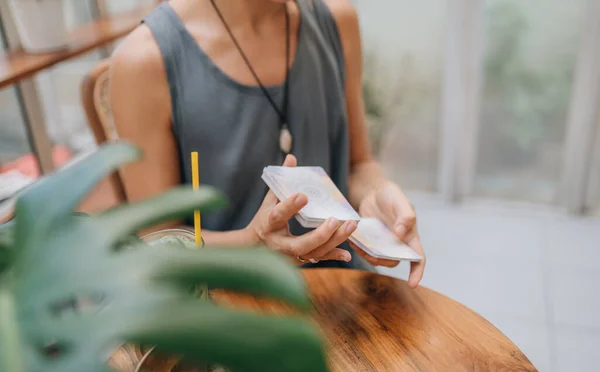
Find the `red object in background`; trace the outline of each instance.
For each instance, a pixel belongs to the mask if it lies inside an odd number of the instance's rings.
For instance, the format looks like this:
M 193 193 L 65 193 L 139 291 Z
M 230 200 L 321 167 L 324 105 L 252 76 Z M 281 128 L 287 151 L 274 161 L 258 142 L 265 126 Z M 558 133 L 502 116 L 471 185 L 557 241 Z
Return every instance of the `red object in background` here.
M 29 177 L 36 179 L 40 177 L 40 170 L 34 154 L 30 153 L 19 158 L 14 161 L 0 166 L 0 173 L 4 173 L 9 171 L 16 170 Z M 65 145 L 58 145 L 53 148 L 52 153 L 53 163 L 56 167 L 60 167 L 70 160 L 73 154 Z

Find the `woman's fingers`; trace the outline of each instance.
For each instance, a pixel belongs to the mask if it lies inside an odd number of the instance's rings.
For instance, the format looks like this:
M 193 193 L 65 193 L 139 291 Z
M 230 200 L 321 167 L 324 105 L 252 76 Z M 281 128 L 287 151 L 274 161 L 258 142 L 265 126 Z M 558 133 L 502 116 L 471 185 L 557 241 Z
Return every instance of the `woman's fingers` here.
M 314 257 L 319 257 L 310 253 L 318 248 L 326 245 L 333 239 L 340 227 L 340 222 L 334 218 L 330 218 L 316 229 L 305 234 L 294 238 L 292 245 L 292 247 L 299 257 L 309 256 Z M 330 250 L 336 247 L 335 246 L 331 246 Z
M 267 215 L 267 221 L 263 221 L 262 232 L 265 234 L 285 228 L 289 220 L 297 213 L 308 203 L 308 199 L 306 197 L 299 194 L 282 202 L 280 202 L 271 190 L 267 194 L 261 207 L 271 209 Z M 297 159 L 291 154 L 286 156 L 283 166 L 288 167 L 297 167 Z
M 354 221 L 347 221 L 340 226 L 329 240 L 329 241 L 312 251 L 306 254 L 307 257 L 314 258 L 321 260 L 321 258 L 327 255 L 331 251 L 335 249 L 347 240 L 350 236 L 355 231 L 357 227 L 357 223 Z
M 269 190 L 266 195 L 261 206 L 261 209 L 267 208 L 270 209 L 274 208 L 279 202 L 277 198 L 273 192 Z
M 269 214 L 266 222 L 266 226 L 264 226 L 263 231 L 268 232 L 273 232 L 285 228 L 288 224 L 289 220 L 303 208 L 305 207 L 308 202 L 308 198 L 302 194 L 298 194 L 281 202 L 274 206 L 272 210 Z
M 339 227 L 339 222 L 334 218 L 330 218 L 318 228 L 303 235 L 299 236 L 282 236 L 276 235 L 272 237 L 273 243 L 280 247 L 281 251 L 286 254 L 297 257 L 303 257 L 310 252 L 323 245 L 329 241 Z
M 275 235 L 271 237 L 271 241 L 275 246 L 279 247 L 279 251 L 290 256 L 299 258 L 305 262 L 312 260 L 322 261 L 331 260 L 338 260 L 348 262 L 352 259 L 351 255 L 347 250 L 336 248 L 350 238 L 348 237 L 357 229 L 357 223 L 354 221 L 348 221 L 340 226 L 340 222 L 334 218 L 330 218 L 318 228 L 301 236 L 295 236 Z
M 297 165 L 297 160 L 295 156 L 291 154 L 288 154 L 285 159 L 283 165 L 283 166 L 288 167 L 296 167 Z
M 411 288 L 417 288 L 423 277 L 426 264 L 426 257 L 421 244 L 420 237 L 418 233 L 416 227 L 411 234 L 407 243 L 413 250 L 423 257 L 423 260 L 420 262 L 412 262 L 411 265 L 410 274 L 408 282 Z
M 389 182 L 381 191 L 377 193 L 376 202 L 377 208 L 380 212 L 379 217 L 397 236 L 400 240 L 406 243 L 408 234 L 416 225 L 416 213 L 414 207 L 404 192 L 395 184 Z
M 374 266 L 383 267 L 393 268 L 398 266 L 401 263 L 398 261 L 382 259 L 379 259 L 371 256 L 367 253 L 362 250 L 354 244 L 350 243 L 351 246 L 361 257 Z
M 324 261 L 335 260 L 339 261 L 350 262 L 352 258 L 351 253 L 346 250 L 338 248 L 335 248 L 331 250 L 325 255 L 315 259 L 318 261 Z

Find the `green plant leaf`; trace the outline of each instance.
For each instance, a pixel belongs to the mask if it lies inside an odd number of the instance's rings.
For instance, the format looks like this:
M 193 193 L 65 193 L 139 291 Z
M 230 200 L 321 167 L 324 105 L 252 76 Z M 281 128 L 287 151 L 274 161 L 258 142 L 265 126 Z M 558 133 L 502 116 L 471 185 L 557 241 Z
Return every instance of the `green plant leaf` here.
M 8 269 L 13 259 L 13 251 L 12 247 L 14 242 L 14 222 L 13 221 L 0 225 L 0 277 L 4 271 Z
M 184 353 L 191 361 L 221 365 L 241 372 L 326 371 L 326 363 L 319 347 L 319 335 L 308 324 L 289 319 L 246 314 L 217 307 L 209 303 L 188 303 L 178 305 L 175 310 L 168 306 L 158 309 L 153 309 L 146 314 L 140 314 L 135 323 L 129 325 L 126 338 L 140 344 L 157 345 L 157 350 L 165 353 Z
M 8 247 L 12 246 L 14 239 L 14 229 L 15 225 L 14 221 L 10 221 L 3 224 L 0 224 L 0 247 Z
M 306 295 L 306 287 L 301 277 L 291 265 L 277 254 L 269 251 L 248 248 L 238 249 L 227 248 L 215 249 L 208 248 L 192 250 L 167 245 L 139 248 L 89 260 L 82 254 L 74 254 L 68 262 L 62 262 L 57 258 L 48 257 L 43 268 L 39 267 L 26 281 L 19 281 L 20 292 L 24 295 L 21 299 L 22 303 L 26 308 L 43 309 L 74 294 L 100 297 L 125 303 L 140 301 L 144 301 L 143 297 L 148 295 L 148 283 L 155 283 L 156 288 L 150 288 L 156 297 L 165 295 L 159 291 L 159 286 L 169 286 L 168 296 L 172 299 L 188 296 L 193 285 L 205 284 L 212 288 L 222 288 L 282 300 L 304 310 L 310 309 L 310 302 Z M 23 312 L 24 316 L 40 317 L 39 315 Z M 36 289 L 43 285 L 45 290 L 41 293 Z M 112 271 L 106 271 L 105 267 L 110 267 Z M 61 270 L 70 274 L 61 274 Z
M 241 248 L 221 248 L 215 249 L 207 248 L 191 251 L 186 249 L 162 247 L 151 252 L 153 258 L 165 263 L 156 267 L 153 274 L 157 281 L 173 283 L 188 286 L 195 283 L 208 285 L 215 288 L 232 289 L 255 295 L 266 296 L 283 300 L 305 310 L 309 309 L 311 304 L 306 295 L 306 286 L 304 282 L 287 261 L 279 255 L 265 249 Z
M 20 349 L 20 344 L 21 340 L 16 320 L 16 311 L 14 298 L 8 287 L 6 280 L 0 278 L 0 366 L 2 371 L 21 372 L 26 372 L 24 356 Z
M 180 187 L 145 202 L 136 204 L 131 204 L 115 208 L 106 212 L 99 217 L 105 228 L 111 232 L 114 237 L 121 237 L 133 233 L 139 230 L 157 223 L 172 220 L 179 217 L 187 216 L 197 209 L 201 209 L 205 211 L 211 211 L 226 206 L 226 202 L 224 197 L 214 189 L 209 187 L 202 187 L 198 190 L 193 190 L 188 187 Z
M 140 156 L 140 152 L 134 147 L 125 143 L 114 143 L 102 147 L 87 158 L 73 166 L 41 179 L 31 186 L 18 198 L 15 209 L 15 219 L 19 221 L 16 232 L 22 245 L 30 245 L 43 244 L 43 241 L 34 240 L 29 243 L 29 239 L 34 239 L 40 237 L 42 232 L 50 234 L 52 229 L 66 218 L 86 194 L 90 192 L 95 184 L 122 164 L 135 160 Z M 39 234 L 29 234 L 30 229 L 35 229 Z
M 109 172 L 135 152 L 123 145 L 105 148 L 71 169 L 50 176 L 39 185 L 25 191 L 17 208 L 14 223 L 0 226 L 0 267 L 4 267 L 4 275 L 0 275 L 0 371 L 23 372 L 107 371 L 106 360 L 118 346 L 128 342 L 154 343 L 161 351 L 183 356 L 187 360 L 209 362 L 236 367 L 240 371 L 325 371 L 321 342 L 315 329 L 299 317 L 284 318 L 228 310 L 199 300 L 193 290 L 193 285 L 202 284 L 277 299 L 306 310 L 309 303 L 300 273 L 286 260 L 267 250 L 251 248 L 191 249 L 169 245 L 149 246 L 130 235 L 137 230 L 199 209 L 203 211 L 223 205 L 223 197 L 208 187 L 198 191 L 178 189 L 142 203 L 124 206 L 96 216 L 73 215 L 64 205 L 71 209 L 100 176 Z M 124 241 L 130 245 L 127 249 L 117 249 Z

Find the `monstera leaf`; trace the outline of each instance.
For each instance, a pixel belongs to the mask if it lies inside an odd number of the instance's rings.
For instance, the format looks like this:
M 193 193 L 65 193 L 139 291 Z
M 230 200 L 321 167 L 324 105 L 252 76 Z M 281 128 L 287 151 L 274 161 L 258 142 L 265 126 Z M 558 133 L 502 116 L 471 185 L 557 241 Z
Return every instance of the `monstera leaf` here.
M 190 250 L 176 246 L 148 246 L 140 241 L 123 250 L 121 244 L 139 230 L 156 223 L 187 215 L 195 209 L 209 210 L 223 206 L 223 200 L 214 190 L 206 188 L 196 191 L 185 188 L 175 190 L 143 203 L 121 206 L 101 214 L 87 217 L 75 216 L 70 212 L 100 179 L 124 163 L 135 160 L 140 153 L 132 146 L 121 143 L 106 146 L 81 163 L 44 179 L 34 185 L 18 199 L 14 221 L 0 227 L 0 371 L 21 372 L 59 372 L 108 371 L 107 358 L 124 343 L 155 346 L 160 354 L 181 356 L 187 361 L 224 366 L 234 371 L 326 371 L 319 333 L 300 318 L 268 316 L 222 308 L 211 302 L 199 300 L 189 288 L 199 284 L 278 299 L 305 310 L 310 307 L 300 274 L 282 258 L 265 250 L 255 248 Z
M 9 267 L 12 260 L 12 247 L 14 228 L 14 222 L 11 221 L 7 223 L 0 226 L 0 278 Z

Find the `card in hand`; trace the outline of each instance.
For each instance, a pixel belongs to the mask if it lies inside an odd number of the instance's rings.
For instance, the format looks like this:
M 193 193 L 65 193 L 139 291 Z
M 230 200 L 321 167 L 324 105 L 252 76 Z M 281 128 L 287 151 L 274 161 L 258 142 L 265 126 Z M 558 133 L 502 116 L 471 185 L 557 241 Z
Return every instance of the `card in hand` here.
M 383 259 L 398 261 L 407 261 L 420 262 L 423 258 L 407 245 L 401 242 L 391 230 L 382 222 L 378 219 L 374 218 L 362 218 L 358 225 L 357 229 L 350 238 L 350 241 L 357 245 L 361 249 L 373 257 Z
M 373 218 L 361 218 L 327 174 L 322 167 L 294 167 L 268 166 L 263 171 L 262 178 L 279 200 L 283 201 L 301 192 L 308 197 L 308 204 L 295 216 L 302 226 L 308 228 L 317 228 L 329 218 L 333 217 L 341 221 L 353 220 L 358 222 L 358 228 L 349 239 L 361 249 L 373 257 L 391 260 L 420 262 L 423 258 L 407 245 L 401 242 L 391 230 L 380 220 Z
M 308 197 L 308 203 L 299 213 L 296 218 L 304 228 L 317 228 L 329 218 L 333 217 L 341 221 L 355 220 L 359 221 L 360 217 L 322 167 L 297 167 L 267 166 L 263 172 L 262 179 L 280 200 L 285 200 L 300 192 Z

